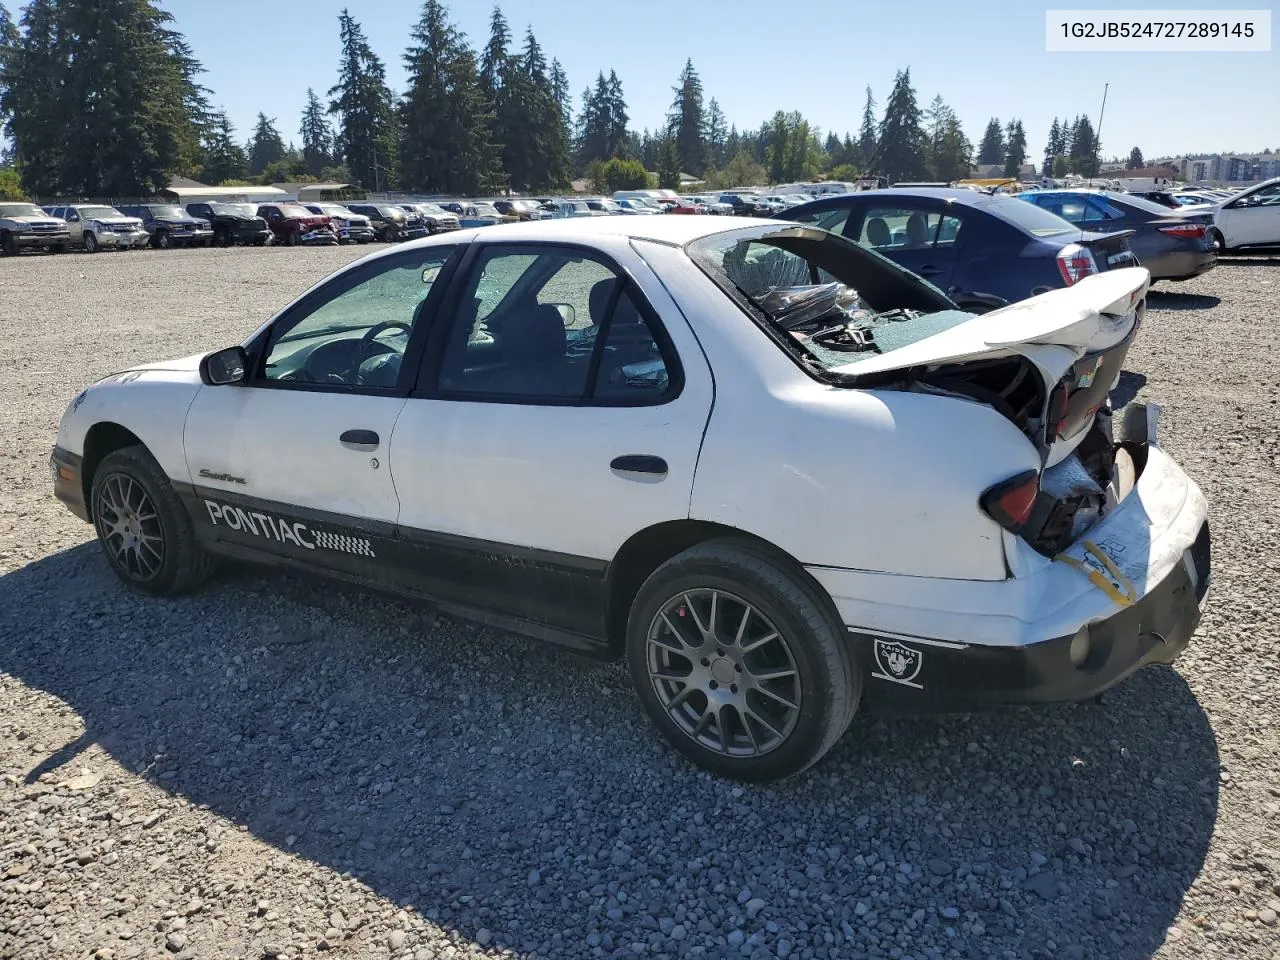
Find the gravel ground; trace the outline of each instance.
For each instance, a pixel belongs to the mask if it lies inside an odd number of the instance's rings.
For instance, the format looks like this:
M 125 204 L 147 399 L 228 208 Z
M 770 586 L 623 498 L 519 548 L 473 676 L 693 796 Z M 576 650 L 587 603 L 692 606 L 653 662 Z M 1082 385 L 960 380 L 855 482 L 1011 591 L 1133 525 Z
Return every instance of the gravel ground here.
M 1207 276 L 1156 294 L 1119 391 L 1165 404 L 1164 443 L 1206 489 L 1215 526 L 1215 588 L 1204 624 L 1176 669 L 1150 668 L 1095 704 L 943 718 L 861 717 L 819 768 L 783 785 L 759 789 L 717 781 L 680 762 L 646 723 L 623 670 L 398 602 L 282 575 L 232 569 L 193 597 L 147 600 L 121 590 L 83 525 L 51 498 L 46 460 L 63 406 L 83 384 L 132 364 L 229 344 L 357 250 L 299 249 L 30 256 L 0 263 L 0 641 L 0 957 L 660 957 L 1280 958 L 1280 672 L 1275 594 L 1280 517 L 1277 304 L 1280 258 L 1230 258 Z

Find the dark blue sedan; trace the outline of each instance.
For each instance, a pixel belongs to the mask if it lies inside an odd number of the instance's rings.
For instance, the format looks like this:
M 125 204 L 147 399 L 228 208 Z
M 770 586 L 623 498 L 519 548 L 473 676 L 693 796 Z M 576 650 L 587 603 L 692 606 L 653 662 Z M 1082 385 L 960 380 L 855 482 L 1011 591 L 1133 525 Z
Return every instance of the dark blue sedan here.
M 780 219 L 808 223 L 840 234 L 883 255 L 942 289 L 963 309 L 979 313 L 1051 290 L 1068 286 L 1087 275 L 1118 267 L 1138 265 L 1127 241 L 1130 231 L 1101 233 L 1084 231 L 1051 213 L 1007 195 L 994 195 L 958 188 L 902 188 L 860 192 L 819 199 L 776 215 Z

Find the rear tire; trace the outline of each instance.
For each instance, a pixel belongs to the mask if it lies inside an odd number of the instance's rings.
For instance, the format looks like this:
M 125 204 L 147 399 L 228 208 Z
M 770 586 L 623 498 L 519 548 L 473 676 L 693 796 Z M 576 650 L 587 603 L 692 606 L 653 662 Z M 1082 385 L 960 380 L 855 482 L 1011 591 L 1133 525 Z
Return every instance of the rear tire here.
M 800 569 L 747 541 L 713 540 L 683 552 L 657 569 L 639 589 L 628 619 L 626 651 L 633 682 L 649 716 L 675 748 L 698 765 L 718 775 L 744 781 L 775 781 L 801 772 L 819 760 L 847 729 L 860 699 L 862 679 L 832 604 Z
M 1211 231 L 1214 244 L 1216 250 L 1219 255 L 1223 255 L 1229 252 L 1226 243 L 1225 238 L 1221 232 L 1215 228 Z
M 95 530 L 109 565 L 119 578 L 133 589 L 163 597 L 188 591 L 205 580 L 213 570 L 213 558 L 197 543 L 189 516 L 159 464 L 144 446 L 134 446 L 116 450 L 104 458 L 94 474 L 90 497 Z

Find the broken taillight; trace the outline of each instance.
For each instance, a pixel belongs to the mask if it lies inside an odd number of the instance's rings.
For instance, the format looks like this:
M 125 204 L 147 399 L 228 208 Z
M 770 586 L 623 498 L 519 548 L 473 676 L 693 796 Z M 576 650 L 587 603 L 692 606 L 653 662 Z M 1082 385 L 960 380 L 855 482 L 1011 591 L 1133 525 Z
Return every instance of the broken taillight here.
M 1015 534 L 1019 532 L 1030 515 L 1039 491 L 1039 474 L 1035 471 L 1026 471 L 989 488 L 979 499 L 980 508 L 1003 528 Z
M 1097 265 L 1090 250 L 1078 244 L 1073 243 L 1065 246 L 1060 250 L 1057 256 L 1058 267 L 1066 285 L 1070 286 L 1087 276 L 1098 273 Z

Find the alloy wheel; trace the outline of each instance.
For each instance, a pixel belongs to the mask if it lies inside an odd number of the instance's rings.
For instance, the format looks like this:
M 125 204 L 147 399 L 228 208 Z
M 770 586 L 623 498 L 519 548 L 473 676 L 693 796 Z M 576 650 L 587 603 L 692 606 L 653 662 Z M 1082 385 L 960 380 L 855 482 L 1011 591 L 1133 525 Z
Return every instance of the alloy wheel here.
M 681 592 L 664 603 L 648 629 L 645 654 L 651 686 L 662 706 L 682 732 L 703 747 L 726 756 L 751 757 L 767 754 L 787 740 L 799 718 L 802 694 L 798 669 L 789 642 L 761 610 L 727 591 L 708 588 Z
M 95 527 L 113 563 L 130 579 L 139 582 L 151 581 L 159 574 L 164 561 L 164 539 L 157 509 L 144 488 L 136 480 L 124 473 L 113 473 L 105 478 L 99 489 L 94 508 Z

